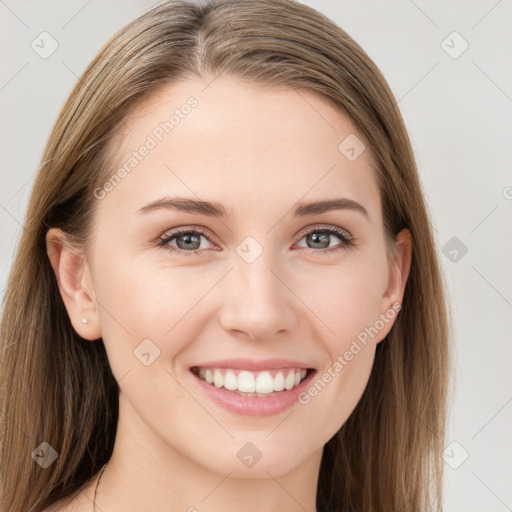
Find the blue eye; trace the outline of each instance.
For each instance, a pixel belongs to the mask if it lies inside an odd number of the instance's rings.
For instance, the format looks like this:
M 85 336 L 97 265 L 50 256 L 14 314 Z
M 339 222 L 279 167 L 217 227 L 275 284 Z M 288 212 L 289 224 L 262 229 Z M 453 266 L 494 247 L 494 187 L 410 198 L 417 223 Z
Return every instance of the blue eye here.
M 302 234 L 301 240 L 306 238 L 308 242 L 317 245 L 309 248 L 313 250 L 314 253 L 329 254 L 340 249 L 348 249 L 354 247 L 353 237 L 346 231 L 340 228 L 324 226 L 313 228 Z M 198 251 L 205 248 L 201 241 L 201 237 L 210 242 L 210 238 L 204 234 L 208 231 L 200 228 L 182 228 L 169 232 L 159 238 L 158 245 L 179 254 L 187 255 L 197 255 L 202 254 Z M 334 247 L 330 247 L 330 242 L 329 238 L 334 236 L 342 242 Z M 174 241 L 177 245 L 171 245 Z M 327 241 L 327 246 L 324 245 Z

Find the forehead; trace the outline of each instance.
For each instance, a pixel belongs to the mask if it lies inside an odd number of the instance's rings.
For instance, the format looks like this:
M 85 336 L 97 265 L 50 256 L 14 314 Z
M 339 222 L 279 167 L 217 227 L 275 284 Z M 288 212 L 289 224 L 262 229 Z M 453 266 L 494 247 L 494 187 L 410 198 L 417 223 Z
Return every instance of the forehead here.
M 102 208 L 115 205 L 117 209 L 133 212 L 148 202 L 166 195 L 192 197 L 223 202 L 233 215 L 269 205 L 281 205 L 284 211 L 300 201 L 346 197 L 365 204 L 371 219 L 380 220 L 380 201 L 372 167 L 374 163 L 370 149 L 349 119 L 326 98 L 308 89 L 261 84 L 220 76 L 209 83 L 196 78 L 184 80 L 162 87 L 130 113 L 115 134 L 110 148 L 114 159 L 110 177 L 121 174 L 122 178 L 111 188 Z

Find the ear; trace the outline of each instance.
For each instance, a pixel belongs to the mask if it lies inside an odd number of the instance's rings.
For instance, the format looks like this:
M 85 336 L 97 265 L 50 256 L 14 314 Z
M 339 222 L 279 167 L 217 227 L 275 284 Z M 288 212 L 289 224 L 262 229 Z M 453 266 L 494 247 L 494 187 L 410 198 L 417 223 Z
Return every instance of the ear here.
M 385 326 L 380 330 L 375 340 L 377 343 L 383 340 L 387 335 L 391 329 L 398 313 L 400 311 L 403 300 L 406 283 L 409 275 L 411 265 L 412 253 L 412 242 L 411 235 L 408 229 L 402 229 L 395 238 L 395 246 L 392 264 L 390 265 L 388 283 L 387 287 L 381 301 L 380 314 L 379 318 Z
M 90 340 L 95 340 L 101 337 L 97 304 L 93 287 L 92 278 L 88 264 L 84 256 L 74 249 L 61 229 L 53 228 L 47 232 L 46 239 L 47 253 L 58 283 L 60 293 L 74 329 L 81 337 Z M 88 322 L 83 322 L 84 317 Z

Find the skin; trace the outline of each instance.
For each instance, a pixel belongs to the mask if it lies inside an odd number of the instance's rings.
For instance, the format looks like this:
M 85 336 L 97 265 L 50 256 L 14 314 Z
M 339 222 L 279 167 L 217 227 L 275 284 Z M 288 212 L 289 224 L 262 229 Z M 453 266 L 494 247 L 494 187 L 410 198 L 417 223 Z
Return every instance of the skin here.
M 120 385 L 120 414 L 114 452 L 100 483 L 96 503 L 101 511 L 205 511 L 315 511 L 316 488 L 323 446 L 348 419 L 367 385 L 377 344 L 384 339 L 395 321 L 391 319 L 309 404 L 297 404 L 277 415 L 262 417 L 236 415 L 217 406 L 202 391 L 187 368 L 208 360 L 238 357 L 258 360 L 277 357 L 305 360 L 321 377 L 361 332 L 402 301 L 411 261 L 411 238 L 407 229 L 400 233 L 392 262 L 386 260 L 380 196 L 374 180 L 369 146 L 355 161 L 349 161 L 337 148 L 349 134 L 359 134 L 349 119 L 322 97 L 308 90 L 259 85 L 222 76 L 209 84 L 196 78 L 169 85 L 132 112 L 111 146 L 116 160 L 115 172 L 171 112 L 193 95 L 199 103 L 105 198 L 97 200 L 92 237 L 84 255 L 59 243 L 64 234 L 53 228 L 47 234 L 48 254 L 73 326 L 85 340 L 103 339 L 113 373 Z M 166 195 L 221 202 L 233 216 L 227 220 L 168 209 L 141 214 L 136 210 Z M 183 255 L 156 244 L 157 239 L 174 228 L 207 228 L 196 255 Z M 350 198 L 366 207 L 368 217 L 349 209 L 294 218 L 291 211 L 297 202 L 340 198 Z M 356 246 L 332 251 L 344 242 L 332 234 L 323 246 L 314 245 L 304 233 L 306 228 L 341 227 L 353 236 Z M 58 510 L 92 510 L 93 482 L 69 503 L 61 499 Z M 147 337 L 160 349 L 160 356 L 148 367 L 133 355 L 134 349 Z M 264 252 L 249 264 L 235 250 L 248 235 L 256 239 Z M 240 462 L 236 453 L 249 441 L 263 454 L 251 469 Z M 182 238 L 169 243 L 185 251 Z

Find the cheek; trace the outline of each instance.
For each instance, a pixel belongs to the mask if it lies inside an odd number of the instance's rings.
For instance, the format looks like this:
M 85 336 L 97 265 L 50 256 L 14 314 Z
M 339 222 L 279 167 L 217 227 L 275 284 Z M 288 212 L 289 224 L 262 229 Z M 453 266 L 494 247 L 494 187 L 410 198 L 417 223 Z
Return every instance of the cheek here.
M 333 363 L 315 378 L 307 391 L 311 395 L 317 394 L 317 398 L 310 398 L 321 401 L 319 414 L 324 414 L 329 436 L 333 435 L 348 419 L 359 402 L 368 382 L 372 368 L 375 354 L 375 345 L 370 343 L 366 344 L 351 342 L 333 358 Z M 326 410 L 331 411 L 326 416 Z
M 115 262 L 106 257 L 102 261 L 95 275 L 95 288 L 100 306 L 100 319 L 103 338 L 108 352 L 112 354 L 112 366 L 118 366 L 120 372 L 133 363 L 133 352 L 144 340 L 149 339 L 155 344 L 163 357 L 158 361 L 159 365 L 165 359 L 169 360 L 180 352 L 189 341 L 183 330 L 193 331 L 199 322 L 190 322 L 197 313 L 199 304 L 218 279 L 215 275 L 205 277 L 204 272 L 187 270 L 181 267 L 174 269 L 165 263 L 149 264 L 146 259 L 134 257 L 116 258 Z
M 378 317 L 380 304 L 382 299 L 383 277 L 381 265 L 374 261 L 360 262 L 352 262 L 343 265 L 333 266 L 315 270 L 305 269 L 299 274 L 308 277 L 295 280 L 297 295 L 317 317 L 320 324 L 327 329 L 328 334 L 326 338 L 333 349 L 340 350 L 344 342 L 356 336 L 367 327 L 373 325 Z
M 347 419 L 357 404 L 367 384 L 374 360 L 376 344 L 373 340 L 377 333 L 375 326 L 379 318 L 379 312 L 385 276 L 381 262 L 370 258 L 363 262 L 362 257 L 356 264 L 327 268 L 321 273 L 313 274 L 308 280 L 302 280 L 301 298 L 315 314 L 316 321 L 310 314 L 312 321 L 321 326 L 318 336 L 328 357 L 325 367 L 321 368 L 304 398 L 304 403 L 315 400 L 319 396 L 317 404 L 329 404 L 336 413 L 330 415 L 326 427 L 332 434 Z

